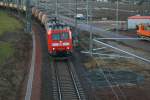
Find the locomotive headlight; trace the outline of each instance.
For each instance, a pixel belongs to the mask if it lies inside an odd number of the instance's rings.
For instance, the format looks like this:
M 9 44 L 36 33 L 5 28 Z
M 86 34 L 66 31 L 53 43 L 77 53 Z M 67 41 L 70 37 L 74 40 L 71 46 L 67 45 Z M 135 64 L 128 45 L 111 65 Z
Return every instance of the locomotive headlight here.
M 52 43 L 52 46 L 59 46 L 59 43 Z
M 64 41 L 63 46 L 67 46 L 71 44 L 69 42 L 65 42 Z
M 52 49 L 55 50 L 55 48 Z

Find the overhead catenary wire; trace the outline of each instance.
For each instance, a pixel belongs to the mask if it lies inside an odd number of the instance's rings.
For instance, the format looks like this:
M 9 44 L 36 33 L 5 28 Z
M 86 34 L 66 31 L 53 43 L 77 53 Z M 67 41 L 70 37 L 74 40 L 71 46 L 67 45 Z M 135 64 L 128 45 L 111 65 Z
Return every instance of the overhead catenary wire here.
M 132 38 L 128 37 L 130 38 L 96 38 L 94 39 L 101 40 L 146 40 L 143 38 Z
M 102 42 L 99 40 L 93 39 L 93 41 L 98 42 L 96 43 L 102 44 L 106 46 L 116 50 L 122 52 L 131 56 L 139 59 L 144 61 L 148 63 L 150 63 L 150 60 L 139 56 L 124 50 L 110 45 L 106 43 Z

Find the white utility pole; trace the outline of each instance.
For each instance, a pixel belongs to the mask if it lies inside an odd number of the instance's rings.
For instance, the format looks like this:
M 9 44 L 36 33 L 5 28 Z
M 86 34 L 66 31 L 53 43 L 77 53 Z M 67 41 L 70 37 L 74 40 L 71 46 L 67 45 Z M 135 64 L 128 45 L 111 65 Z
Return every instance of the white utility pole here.
M 118 13 L 119 9 L 118 11 L 119 4 L 118 0 L 117 0 L 116 5 L 117 3 L 116 8 L 116 33 L 118 33 L 119 25 L 119 11 Z
M 86 9 L 87 9 L 86 13 L 87 11 L 87 18 L 86 16 L 87 20 L 87 25 L 90 25 L 90 40 L 89 47 L 89 51 L 92 57 L 93 47 L 93 37 L 92 28 L 92 24 L 91 26 L 89 22 L 92 20 L 92 10 L 91 12 L 92 8 L 91 7 L 93 6 L 89 5 L 89 0 L 87 0 L 87 5 L 86 3 L 87 7 Z
M 56 7 L 55 14 L 58 19 L 58 0 L 56 0 L 56 6 L 55 4 Z

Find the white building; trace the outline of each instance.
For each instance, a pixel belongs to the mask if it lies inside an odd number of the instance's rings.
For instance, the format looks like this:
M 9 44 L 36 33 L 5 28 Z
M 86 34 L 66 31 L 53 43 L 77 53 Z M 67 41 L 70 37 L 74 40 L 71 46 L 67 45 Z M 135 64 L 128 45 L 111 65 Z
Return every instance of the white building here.
M 128 29 L 135 29 L 136 27 L 136 25 L 143 24 L 150 24 L 150 16 L 130 16 L 132 17 L 128 17 Z

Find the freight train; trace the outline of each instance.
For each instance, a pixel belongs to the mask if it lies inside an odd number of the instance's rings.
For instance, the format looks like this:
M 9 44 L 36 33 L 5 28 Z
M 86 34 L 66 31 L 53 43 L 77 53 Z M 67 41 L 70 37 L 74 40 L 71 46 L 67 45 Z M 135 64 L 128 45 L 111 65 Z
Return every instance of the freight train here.
M 50 15 L 43 9 L 35 7 L 32 7 L 32 14 L 34 17 L 35 18 L 39 20 L 42 25 L 44 25 L 44 26 L 46 30 L 47 43 L 48 51 L 50 55 L 56 55 L 62 53 L 60 54 L 64 53 L 67 54 L 71 54 L 73 49 L 73 45 L 72 40 L 73 42 L 72 36 L 72 32 L 70 28 L 67 24 L 63 23 L 60 21 L 54 16 Z M 18 11 L 18 8 L 16 4 L 12 3 L 6 3 L 0 2 L 0 7 L 13 9 L 17 9 Z M 19 6 L 19 10 L 24 11 L 26 11 L 26 7 L 24 6 L 20 7 Z

